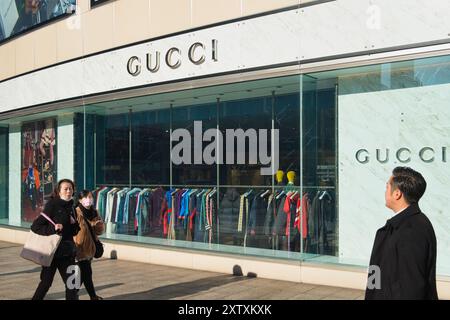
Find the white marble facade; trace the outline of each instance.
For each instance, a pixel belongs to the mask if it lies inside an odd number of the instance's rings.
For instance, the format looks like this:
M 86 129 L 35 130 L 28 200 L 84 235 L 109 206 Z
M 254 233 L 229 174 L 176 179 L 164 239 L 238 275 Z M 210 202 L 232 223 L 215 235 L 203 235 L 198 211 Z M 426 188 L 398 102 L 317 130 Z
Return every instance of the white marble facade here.
M 385 207 L 384 197 L 385 185 L 394 167 L 401 165 L 409 166 L 422 173 L 427 181 L 427 190 L 419 205 L 431 221 L 436 233 L 438 244 L 438 274 L 450 275 L 450 212 L 448 208 L 450 197 L 450 84 L 441 84 L 379 91 L 377 85 L 364 77 L 340 78 L 339 85 L 345 93 L 351 87 L 365 88 L 361 92 L 340 94 L 338 99 L 339 117 L 339 252 L 340 258 L 357 258 L 368 264 L 376 230 L 384 225 L 387 219 L 392 217 L 393 213 Z M 367 163 L 360 163 L 356 158 L 356 152 L 361 149 L 366 149 L 370 155 Z M 410 162 L 401 163 L 395 154 L 400 148 L 408 148 L 411 152 L 401 149 L 399 155 L 400 161 L 407 161 L 410 154 Z M 386 150 L 389 149 L 389 160 L 384 163 L 378 162 L 376 154 L 379 148 L 379 160 L 386 161 Z M 367 152 L 360 154 L 360 161 L 366 160 Z
M 317 59 L 333 59 L 340 55 L 355 54 L 371 59 L 367 51 L 380 49 L 387 50 L 389 55 L 399 55 L 398 51 L 389 52 L 390 48 L 402 46 L 420 47 L 423 52 L 434 48 L 419 45 L 433 41 L 440 43 L 447 41 L 450 28 L 450 19 L 444 14 L 450 7 L 449 0 L 435 0 L 431 1 L 419 0 L 338 0 L 252 18 L 164 38 L 107 52 L 51 67 L 0 83 L 0 112 L 73 98 L 165 82 L 257 68 L 266 68 L 282 64 L 296 64 Z M 196 66 L 189 62 L 187 55 L 190 45 L 198 41 L 205 45 L 205 63 Z M 165 53 L 172 47 L 180 48 L 182 62 L 179 68 L 172 69 L 164 64 Z M 156 73 L 152 74 L 146 70 L 145 62 L 146 54 L 157 51 L 161 52 L 161 69 Z M 134 55 L 141 59 L 143 70 L 140 75 L 133 77 L 127 73 L 127 62 Z M 217 62 L 211 58 L 212 39 L 218 40 Z M 200 48 L 196 54 L 202 54 Z

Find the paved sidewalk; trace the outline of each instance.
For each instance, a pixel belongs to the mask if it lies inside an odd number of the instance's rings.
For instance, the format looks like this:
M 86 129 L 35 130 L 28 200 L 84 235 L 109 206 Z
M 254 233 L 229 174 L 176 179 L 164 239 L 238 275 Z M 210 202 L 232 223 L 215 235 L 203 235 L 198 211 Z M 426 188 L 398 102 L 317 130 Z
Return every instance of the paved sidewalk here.
M 286 299 L 309 300 L 363 299 L 364 292 L 360 290 L 347 289 L 257 278 L 242 277 L 225 274 L 193 270 L 118 260 L 111 260 L 106 258 L 93 261 L 94 283 L 98 294 L 106 299 L 122 299 L 126 300 L 183 299 L 208 300 L 220 299 L 231 300 Z M 30 299 L 38 284 L 41 267 L 19 257 L 22 246 L 17 244 L 0 242 L 0 299 Z M 57 271 L 53 284 L 45 299 L 54 300 L 65 299 L 64 286 Z M 84 288 L 80 292 L 80 299 L 86 301 L 89 297 Z

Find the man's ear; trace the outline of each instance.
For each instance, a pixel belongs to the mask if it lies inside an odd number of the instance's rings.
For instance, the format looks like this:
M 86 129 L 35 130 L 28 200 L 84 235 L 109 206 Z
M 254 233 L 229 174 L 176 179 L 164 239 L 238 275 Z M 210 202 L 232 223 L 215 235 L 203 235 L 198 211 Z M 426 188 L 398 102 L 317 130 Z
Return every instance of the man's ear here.
M 403 195 L 401 191 L 399 189 L 395 189 L 397 190 L 394 190 L 394 198 L 395 200 L 399 200 L 401 199 Z

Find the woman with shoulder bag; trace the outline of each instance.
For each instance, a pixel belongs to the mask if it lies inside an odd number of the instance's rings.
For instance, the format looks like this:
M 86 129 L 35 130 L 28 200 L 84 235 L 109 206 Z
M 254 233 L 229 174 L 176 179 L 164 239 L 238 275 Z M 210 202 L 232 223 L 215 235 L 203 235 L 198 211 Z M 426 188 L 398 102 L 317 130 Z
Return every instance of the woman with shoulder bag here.
M 102 300 L 102 298 L 96 295 L 92 277 L 92 271 L 91 262 L 94 257 L 98 258 L 102 255 L 103 251 L 102 245 L 97 236 L 102 234 L 104 231 L 104 224 L 96 209 L 93 206 L 93 196 L 91 191 L 87 190 L 83 190 L 78 195 L 79 204 L 76 208 L 76 215 L 78 223 L 80 226 L 80 231 L 74 238 L 77 249 L 77 258 L 81 273 L 81 283 L 84 283 L 86 289 L 89 295 L 91 300 Z
M 55 234 L 61 234 L 62 238 L 53 258 L 51 265 L 47 267 L 43 266 L 40 276 L 40 282 L 32 299 L 35 300 L 43 300 L 50 287 L 51 287 L 57 268 L 65 285 L 66 300 L 78 300 L 78 294 L 76 288 L 68 288 L 67 278 L 71 275 L 67 273 L 68 266 L 75 266 L 75 258 L 76 250 L 73 238 L 79 231 L 79 225 L 74 216 L 73 201 L 74 190 L 75 188 L 74 182 L 68 179 L 63 179 L 58 182 L 57 186 L 53 192 L 51 198 L 45 206 L 43 213 L 47 215 L 56 225 L 51 224 L 42 214 L 32 223 L 31 230 L 37 234 L 47 236 Z

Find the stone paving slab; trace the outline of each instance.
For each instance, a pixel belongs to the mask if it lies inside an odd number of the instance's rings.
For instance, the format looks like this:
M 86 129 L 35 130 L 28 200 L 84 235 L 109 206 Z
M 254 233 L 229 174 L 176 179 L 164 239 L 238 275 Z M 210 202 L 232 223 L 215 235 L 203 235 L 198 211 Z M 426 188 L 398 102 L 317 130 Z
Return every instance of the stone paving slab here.
M 92 266 L 97 294 L 107 299 L 116 300 L 211 300 L 219 299 L 230 300 L 256 300 L 260 299 L 269 300 L 279 299 L 286 300 L 325 300 L 364 299 L 364 291 L 357 290 L 258 278 L 239 277 L 228 274 L 201 271 L 150 264 L 102 258 L 93 262 Z M 23 259 L 19 255 L 23 246 L 0 241 L 0 300 L 23 299 L 30 299 L 38 284 L 41 267 Z M 64 286 L 58 272 L 45 299 L 52 300 L 60 300 L 65 299 Z M 81 301 L 90 299 L 83 287 L 79 292 Z

